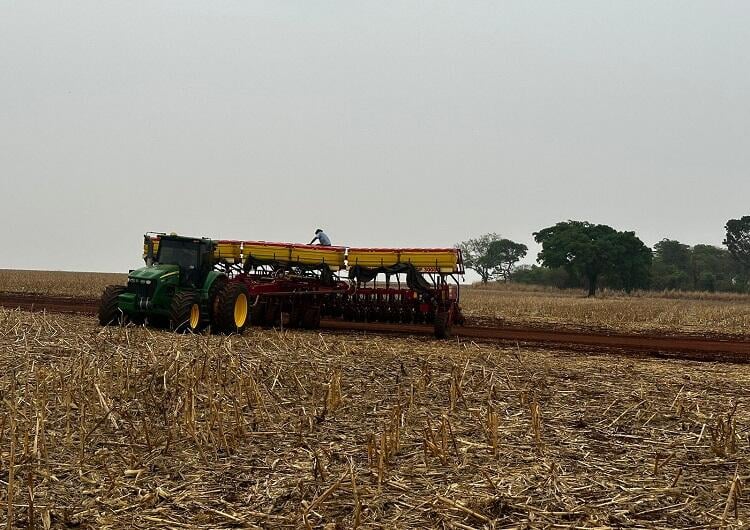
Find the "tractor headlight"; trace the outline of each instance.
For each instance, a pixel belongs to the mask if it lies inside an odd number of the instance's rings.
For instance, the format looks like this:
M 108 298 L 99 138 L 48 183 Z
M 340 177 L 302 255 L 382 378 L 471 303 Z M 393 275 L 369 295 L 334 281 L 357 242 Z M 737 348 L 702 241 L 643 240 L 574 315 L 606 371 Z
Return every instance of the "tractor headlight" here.
M 151 280 L 147 280 L 145 281 L 146 285 L 150 285 L 152 283 Z

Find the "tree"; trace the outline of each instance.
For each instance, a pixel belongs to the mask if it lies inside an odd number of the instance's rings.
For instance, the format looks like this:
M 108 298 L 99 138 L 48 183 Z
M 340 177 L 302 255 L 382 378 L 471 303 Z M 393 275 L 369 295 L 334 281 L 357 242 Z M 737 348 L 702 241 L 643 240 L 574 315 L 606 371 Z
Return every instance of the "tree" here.
M 664 239 L 654 245 L 654 257 L 652 273 L 653 287 L 657 289 L 687 290 L 692 288 L 692 281 L 691 266 L 692 252 L 690 246 L 675 240 Z
M 676 240 L 664 239 L 654 245 L 654 254 L 656 259 L 679 270 L 687 273 L 690 267 L 691 255 L 691 249 L 689 245 L 683 244 Z
M 665 239 L 654 245 L 654 258 L 651 273 L 651 288 L 660 289 L 726 291 L 740 290 L 743 284 L 742 273 L 739 263 L 735 261 L 728 250 L 705 244 L 698 244 L 692 247 L 674 240 Z
M 542 250 L 538 255 L 537 261 L 550 268 L 565 268 L 569 274 L 583 278 L 587 281 L 589 297 L 595 294 L 599 277 L 608 267 L 604 247 L 608 236 L 615 232 L 613 228 L 602 225 L 594 225 L 588 222 L 570 221 L 560 223 L 533 233 L 536 242 L 542 245 Z
M 732 219 L 728 220 L 725 226 L 726 232 L 726 237 L 723 243 L 736 261 L 743 265 L 746 271 L 750 270 L 750 216 L 744 216 L 739 219 Z
M 648 282 L 648 273 L 651 262 L 651 252 L 633 232 L 619 232 L 606 225 L 596 225 L 583 220 L 562 222 L 534 233 L 535 241 L 543 246 L 536 260 L 549 268 L 565 268 L 570 274 L 584 279 L 588 287 L 588 296 L 595 295 L 599 279 L 604 273 L 619 279 L 626 291 L 643 286 Z
M 696 289 L 703 291 L 716 292 L 716 278 L 713 273 L 707 272 L 703 272 L 700 276 L 696 282 Z
M 456 245 L 462 252 L 465 267 L 476 271 L 481 277 L 482 283 L 486 284 L 493 276 L 496 272 L 496 267 L 500 264 L 488 254 L 490 244 L 501 239 L 500 235 L 495 233 L 488 233 L 477 238 L 467 240 Z
M 638 288 L 648 288 L 650 281 L 650 274 L 652 263 L 652 251 L 632 231 L 616 232 L 614 242 L 613 253 L 611 257 L 612 261 L 610 268 L 619 279 L 622 288 L 628 293 Z
M 738 289 L 734 283 L 741 274 L 740 265 L 735 261 L 727 250 L 710 245 L 698 244 L 693 247 L 691 259 L 692 275 L 694 284 L 693 288 L 699 290 L 718 291 L 729 291 Z
M 507 239 L 499 239 L 491 242 L 488 247 L 488 254 L 490 263 L 497 263 L 493 271 L 493 275 L 499 276 L 505 283 L 509 280 L 513 269 L 516 263 L 521 259 L 526 256 L 528 249 L 526 245 Z

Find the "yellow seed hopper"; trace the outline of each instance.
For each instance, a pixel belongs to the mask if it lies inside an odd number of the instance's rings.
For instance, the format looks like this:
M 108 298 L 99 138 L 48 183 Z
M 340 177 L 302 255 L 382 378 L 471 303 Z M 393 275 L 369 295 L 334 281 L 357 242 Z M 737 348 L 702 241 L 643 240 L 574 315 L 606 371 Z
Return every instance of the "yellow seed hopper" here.
M 427 249 L 405 248 L 348 248 L 348 267 L 359 266 L 370 268 L 389 267 L 400 264 L 410 264 L 420 271 L 425 272 L 434 272 L 448 274 L 457 273 L 462 274 L 464 271 L 460 251 L 454 248 L 437 248 Z

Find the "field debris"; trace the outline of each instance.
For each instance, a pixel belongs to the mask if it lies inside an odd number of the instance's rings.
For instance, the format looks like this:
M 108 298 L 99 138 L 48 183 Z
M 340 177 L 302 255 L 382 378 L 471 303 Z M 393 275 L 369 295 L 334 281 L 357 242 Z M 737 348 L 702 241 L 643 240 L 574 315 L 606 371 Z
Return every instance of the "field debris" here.
M 146 328 L 100 328 L 87 318 L 0 310 L 0 481 L 1 523 L 10 527 L 149 528 L 511 528 L 524 527 L 739 528 L 748 525 L 749 504 L 743 493 L 749 474 L 748 448 L 750 424 L 746 400 L 750 367 L 553 352 L 439 341 L 298 332 L 252 331 L 240 337 L 177 335 Z

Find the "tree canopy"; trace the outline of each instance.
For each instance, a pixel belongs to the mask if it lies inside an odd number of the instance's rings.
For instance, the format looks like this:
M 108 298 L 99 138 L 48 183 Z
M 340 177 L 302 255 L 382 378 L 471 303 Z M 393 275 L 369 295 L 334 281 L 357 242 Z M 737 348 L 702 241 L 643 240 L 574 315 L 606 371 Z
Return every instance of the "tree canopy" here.
M 725 226 L 726 232 L 726 236 L 724 243 L 734 259 L 744 267 L 746 271 L 750 270 L 750 216 L 744 216 L 739 219 L 732 219 L 728 220 Z
M 743 282 L 741 269 L 728 250 L 711 245 L 699 244 L 692 247 L 675 240 L 664 239 L 654 245 L 654 257 L 651 274 L 651 287 L 656 290 L 689 290 L 712 291 L 732 291 L 741 290 Z
M 660 290 L 668 289 L 671 290 L 685 290 L 691 288 L 690 267 L 692 250 L 689 245 L 683 244 L 676 240 L 664 239 L 654 245 L 654 258 L 652 270 L 653 282 L 653 287 Z
M 543 247 L 536 258 L 540 265 L 515 265 L 529 252 L 527 247 L 492 233 L 458 244 L 464 251 L 465 264 L 479 273 L 484 284 L 493 279 L 566 288 L 586 287 L 590 296 L 595 294 L 599 287 L 622 289 L 628 292 L 640 288 L 650 288 L 656 290 L 697 290 L 702 291 L 747 292 L 750 287 L 750 215 L 730 220 L 726 224 L 725 248 L 707 244 L 688 245 L 673 239 L 663 239 L 654 245 L 653 252 L 631 231 L 619 231 L 607 225 L 572 220 L 561 222 L 533 233 L 534 239 Z
M 527 246 L 502 237 L 495 233 L 489 233 L 476 238 L 468 240 L 455 245 L 462 250 L 465 267 L 475 271 L 480 275 L 482 282 L 486 284 L 489 280 L 498 279 L 508 280 L 516 263 L 525 256 L 528 250 Z
M 506 282 L 510 279 L 514 267 L 517 262 L 526 256 L 528 249 L 526 245 L 507 239 L 499 239 L 491 242 L 488 247 L 488 254 L 490 262 L 496 265 L 492 271 Z
M 609 269 L 609 274 L 613 274 L 619 281 L 620 287 L 629 293 L 635 289 L 648 287 L 650 282 L 650 274 L 652 263 L 652 251 L 631 231 L 616 232 L 611 243 L 611 251 Z
M 470 239 L 462 242 L 456 245 L 462 252 L 465 267 L 473 270 L 480 275 L 482 283 L 487 283 L 493 276 L 493 272 L 497 265 L 488 254 L 490 244 L 501 239 L 500 235 L 496 233 L 488 233 L 477 238 Z
M 632 232 L 620 232 L 607 225 L 593 224 L 586 221 L 567 221 L 558 223 L 533 234 L 536 242 L 542 245 L 537 261 L 550 268 L 564 268 L 570 275 L 584 279 L 587 285 L 589 296 L 594 296 L 600 277 L 605 274 L 617 278 L 626 291 L 647 286 L 652 257 L 651 250 Z

